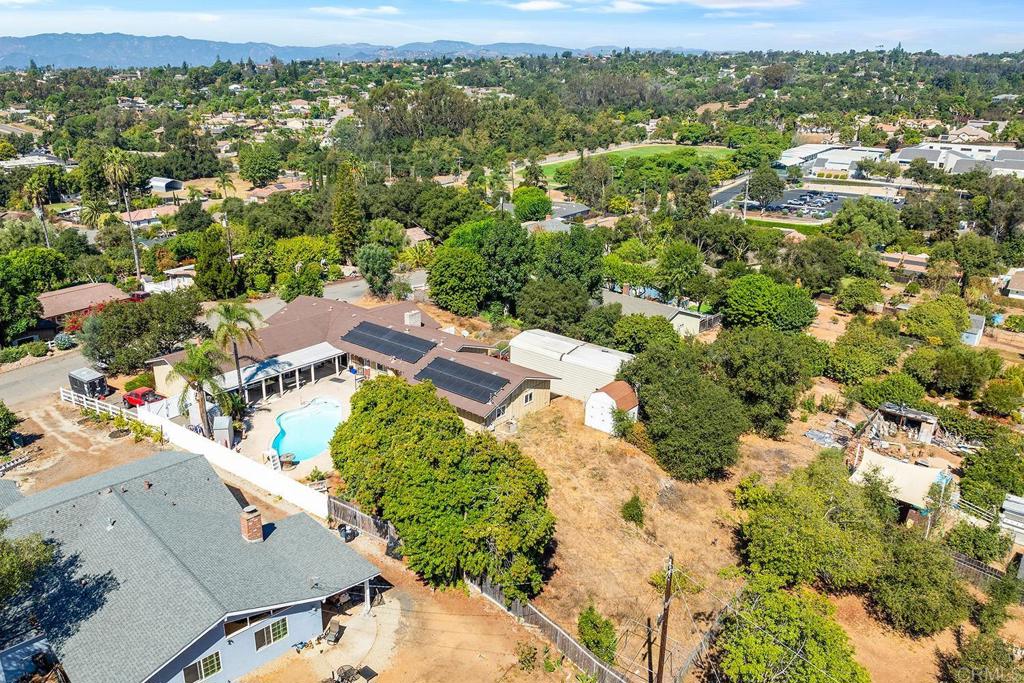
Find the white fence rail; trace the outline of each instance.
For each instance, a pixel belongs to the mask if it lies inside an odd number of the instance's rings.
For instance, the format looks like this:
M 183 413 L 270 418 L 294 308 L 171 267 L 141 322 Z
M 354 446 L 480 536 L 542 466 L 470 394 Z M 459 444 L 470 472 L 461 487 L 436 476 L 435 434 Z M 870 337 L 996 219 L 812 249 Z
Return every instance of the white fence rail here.
M 131 420 L 137 420 L 136 415 L 132 411 L 116 405 L 109 404 L 104 401 L 81 394 L 75 392 L 65 388 L 60 388 L 60 399 L 75 406 L 114 416 L 114 417 L 121 416 Z
M 283 474 L 212 441 L 181 426 L 162 416 L 143 409 L 138 410 L 138 419 L 148 425 L 162 428 L 165 438 L 177 447 L 187 451 L 201 454 L 213 465 L 245 480 L 258 488 L 280 497 L 310 513 L 322 519 L 328 518 L 328 496 L 324 493 L 315 491 Z
M 315 491 L 283 474 L 220 445 L 173 422 L 166 417 L 143 407 L 134 412 L 61 388 L 60 399 L 75 406 L 125 417 L 162 430 L 165 439 L 178 448 L 203 455 L 214 466 L 235 475 L 260 489 L 277 496 L 322 519 L 328 518 L 328 496 L 324 493 Z

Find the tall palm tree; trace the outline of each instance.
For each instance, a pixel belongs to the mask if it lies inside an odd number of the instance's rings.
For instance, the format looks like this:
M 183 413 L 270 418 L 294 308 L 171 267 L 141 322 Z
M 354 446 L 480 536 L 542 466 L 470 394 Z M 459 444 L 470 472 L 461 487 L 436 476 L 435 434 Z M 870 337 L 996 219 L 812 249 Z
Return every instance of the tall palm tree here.
M 216 379 L 221 373 L 220 366 L 229 359 L 210 339 L 199 344 L 186 347 L 185 357 L 173 365 L 168 375 L 168 380 L 181 379 L 186 385 L 179 398 L 179 410 L 186 412 L 188 405 L 188 393 L 190 389 L 195 392 L 204 434 L 209 437 L 212 433 L 210 428 L 206 397 L 207 392 L 217 400 L 223 392 Z
M 132 161 L 127 153 L 118 148 L 111 148 L 105 153 L 102 165 L 105 178 L 113 190 L 116 198 L 123 198 L 126 211 L 129 215 L 129 227 L 136 273 L 136 278 L 141 280 L 141 270 L 134 228 L 131 218 L 131 208 L 128 196 L 128 188 L 131 182 L 133 169 Z
M 229 261 L 233 270 L 235 267 L 234 254 L 232 250 L 232 245 L 230 229 L 226 211 L 223 205 L 228 196 L 228 190 L 234 190 L 235 186 L 229 175 L 223 169 L 217 174 L 216 181 L 216 185 L 220 191 L 222 199 L 221 215 L 222 225 L 225 237 L 225 244 L 227 249 Z
M 239 384 L 239 394 L 242 394 L 240 363 L 238 348 L 238 342 L 246 342 L 261 346 L 261 341 L 255 330 L 258 322 L 262 321 L 262 315 L 257 311 L 236 300 L 219 302 L 212 310 L 213 315 L 217 316 L 218 322 L 214 331 L 213 338 L 219 348 L 225 352 L 230 345 Z
M 33 207 L 41 223 L 43 228 L 46 247 L 50 247 L 50 242 L 48 228 L 45 218 L 44 207 L 49 196 L 49 189 L 41 177 L 37 175 L 32 175 L 26 181 L 23 187 L 23 191 L 26 199 Z
M 111 211 L 108 203 L 105 199 L 95 198 L 89 198 L 83 202 L 80 214 L 80 219 L 82 223 L 88 227 L 93 229 L 97 228 L 103 216 Z

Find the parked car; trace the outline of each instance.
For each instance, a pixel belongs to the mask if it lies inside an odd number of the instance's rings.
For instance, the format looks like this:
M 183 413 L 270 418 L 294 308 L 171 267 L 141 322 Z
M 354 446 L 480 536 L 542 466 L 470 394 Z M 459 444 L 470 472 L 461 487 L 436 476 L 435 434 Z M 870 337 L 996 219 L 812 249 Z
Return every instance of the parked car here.
M 125 394 L 123 398 L 123 403 L 126 408 L 137 407 L 161 401 L 166 398 L 156 393 L 152 388 L 146 387 L 140 387 Z

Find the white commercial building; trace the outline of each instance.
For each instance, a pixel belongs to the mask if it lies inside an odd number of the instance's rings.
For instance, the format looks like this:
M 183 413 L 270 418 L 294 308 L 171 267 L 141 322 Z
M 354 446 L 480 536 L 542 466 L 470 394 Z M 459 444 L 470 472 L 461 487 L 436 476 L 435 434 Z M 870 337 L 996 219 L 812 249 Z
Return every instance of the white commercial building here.
M 1024 178 L 1024 150 L 1018 150 L 1010 146 L 1003 146 L 992 144 L 960 144 L 948 142 L 926 142 L 919 145 L 902 149 L 892 155 L 891 160 L 906 168 L 915 159 L 922 158 L 932 167 L 954 174 L 966 173 L 977 168 L 987 169 L 992 175 L 1013 175 Z
M 858 147 L 840 148 L 829 150 L 818 155 L 810 164 L 809 170 L 814 176 L 826 173 L 856 175 L 858 171 L 857 163 L 865 160 L 876 161 L 881 159 L 887 154 L 887 150 L 883 148 Z
M 511 363 L 523 367 L 553 376 L 551 383 L 551 393 L 585 401 L 597 390 L 613 382 L 621 366 L 634 358 L 631 354 L 592 344 L 540 329 L 523 331 L 509 342 Z
M 795 166 L 804 167 L 817 159 L 821 155 L 833 150 L 843 148 L 839 145 L 831 144 L 805 144 L 782 151 L 778 164 L 784 167 Z

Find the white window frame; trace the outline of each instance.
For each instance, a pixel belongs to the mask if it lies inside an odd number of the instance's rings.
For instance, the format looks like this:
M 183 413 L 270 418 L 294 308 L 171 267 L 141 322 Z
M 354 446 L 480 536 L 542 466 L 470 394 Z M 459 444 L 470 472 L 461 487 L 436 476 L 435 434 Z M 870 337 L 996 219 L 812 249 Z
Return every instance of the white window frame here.
M 504 416 L 507 410 L 507 405 L 503 404 L 497 407 L 495 413 L 494 419 L 499 419 Z
M 270 623 L 254 632 L 254 644 L 257 652 L 287 637 L 289 633 L 287 616 Z M 269 636 L 262 647 L 256 645 L 257 635 L 267 630 Z M 283 623 L 284 630 L 279 636 L 275 637 L 274 631 L 274 627 Z
M 222 671 L 222 662 L 219 650 L 214 652 L 199 659 L 185 667 L 182 672 L 184 680 L 188 682 L 196 682 L 204 680 L 217 674 Z M 188 669 L 193 667 L 197 667 L 198 678 L 193 679 L 189 679 L 186 673 Z M 211 665 L 217 667 L 207 672 L 207 661 L 212 660 Z
M 524 405 L 528 405 L 534 401 L 533 389 L 524 393 L 523 397 L 523 401 Z

